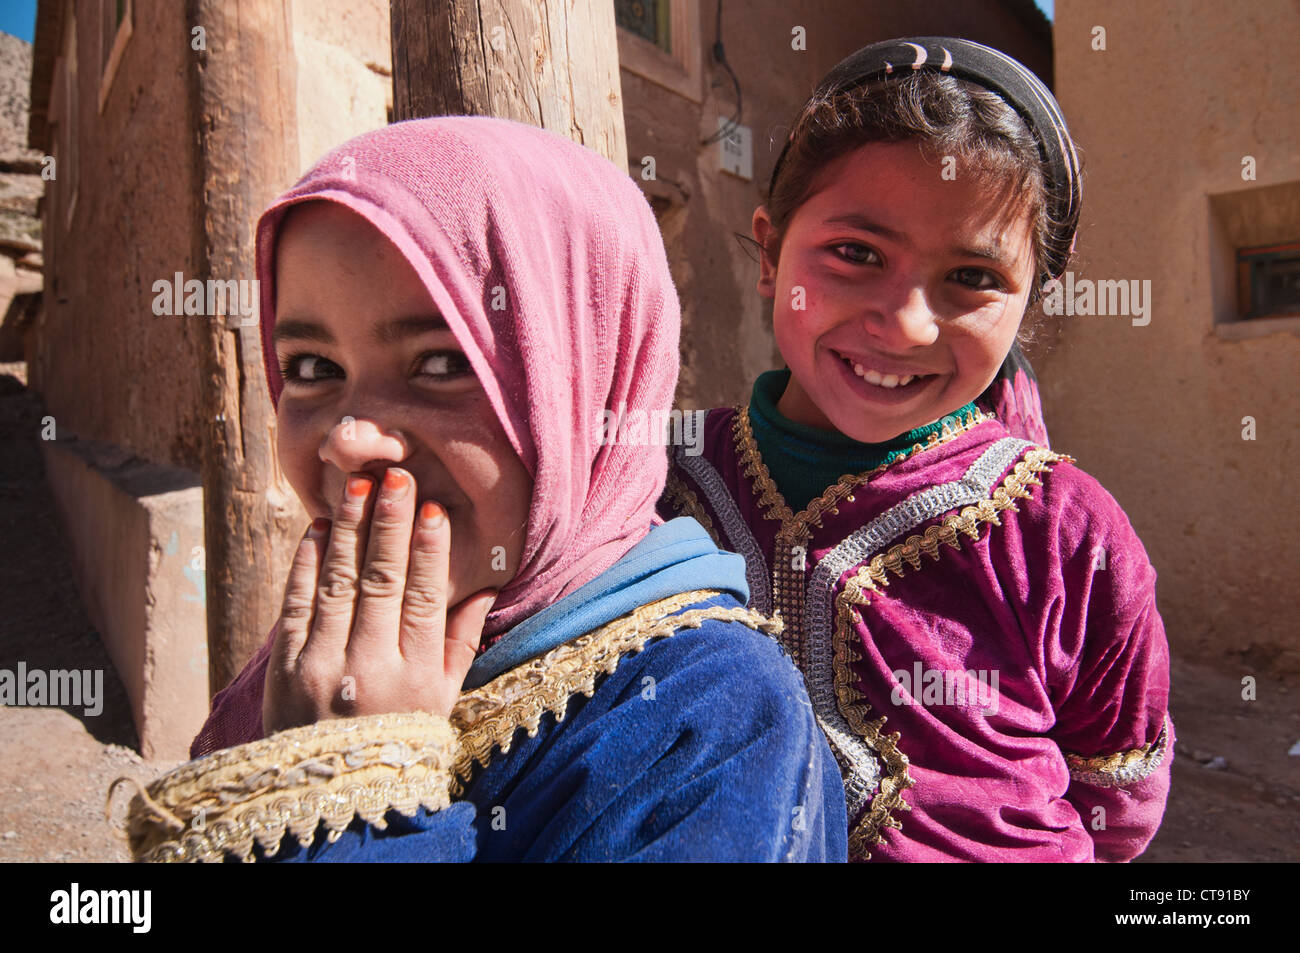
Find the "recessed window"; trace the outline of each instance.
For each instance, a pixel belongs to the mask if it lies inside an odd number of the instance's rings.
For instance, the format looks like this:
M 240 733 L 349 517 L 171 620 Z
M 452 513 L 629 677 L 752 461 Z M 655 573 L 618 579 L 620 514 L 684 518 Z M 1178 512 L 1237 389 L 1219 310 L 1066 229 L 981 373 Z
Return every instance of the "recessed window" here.
M 1209 196 L 1209 245 L 1208 268 L 1215 334 L 1224 339 L 1245 339 L 1267 334 L 1300 332 L 1300 233 L 1300 180 L 1246 188 Z
M 703 101 L 702 66 L 702 51 L 700 37 L 700 0 L 615 0 L 615 16 L 617 28 L 620 68 L 634 74 L 697 103 Z
M 1300 242 L 1237 250 L 1239 312 L 1244 319 L 1296 315 L 1300 315 Z
M 615 10 L 617 26 L 648 41 L 666 53 L 672 53 L 671 36 L 670 5 L 669 0 L 615 0 Z

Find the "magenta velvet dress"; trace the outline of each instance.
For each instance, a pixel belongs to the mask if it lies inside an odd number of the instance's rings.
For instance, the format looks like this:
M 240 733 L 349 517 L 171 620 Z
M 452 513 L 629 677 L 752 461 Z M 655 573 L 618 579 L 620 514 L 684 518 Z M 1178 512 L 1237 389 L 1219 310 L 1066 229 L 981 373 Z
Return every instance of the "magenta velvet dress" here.
M 1156 573 L 1126 516 L 1112 497 L 1071 459 L 1012 436 L 999 420 L 978 413 L 871 474 L 844 477 L 800 513 L 791 513 L 758 453 L 746 408 L 710 411 L 699 456 L 677 447 L 661 514 L 694 516 L 723 547 L 746 557 L 752 606 L 785 619 L 784 645 L 805 676 L 812 705 L 841 767 L 848 803 L 851 857 L 863 861 L 1128 861 L 1145 849 L 1160 823 L 1168 792 L 1174 731 L 1168 717 L 1169 655 L 1155 596 Z

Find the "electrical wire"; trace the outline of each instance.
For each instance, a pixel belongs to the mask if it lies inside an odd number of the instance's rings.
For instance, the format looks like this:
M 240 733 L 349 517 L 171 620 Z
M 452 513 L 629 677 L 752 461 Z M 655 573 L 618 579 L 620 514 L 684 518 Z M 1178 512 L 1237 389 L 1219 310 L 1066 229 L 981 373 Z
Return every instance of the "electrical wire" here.
M 715 42 L 712 48 L 712 55 L 715 61 L 725 69 L 732 79 L 735 91 L 736 105 L 734 114 L 716 133 L 701 141 L 701 145 L 709 145 L 731 136 L 738 126 L 742 115 L 742 96 L 741 87 L 737 76 L 727 60 L 722 37 L 722 0 L 718 0 L 715 23 Z

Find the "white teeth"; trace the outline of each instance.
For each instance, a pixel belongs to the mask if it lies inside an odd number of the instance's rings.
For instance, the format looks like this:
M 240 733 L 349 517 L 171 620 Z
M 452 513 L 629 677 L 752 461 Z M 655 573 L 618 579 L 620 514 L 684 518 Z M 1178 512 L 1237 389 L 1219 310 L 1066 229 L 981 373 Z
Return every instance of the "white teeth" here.
M 893 374 L 883 375 L 874 370 L 865 369 L 862 365 L 850 361 L 856 375 L 874 385 L 890 389 L 906 385 L 917 379 L 917 375 L 900 376 Z

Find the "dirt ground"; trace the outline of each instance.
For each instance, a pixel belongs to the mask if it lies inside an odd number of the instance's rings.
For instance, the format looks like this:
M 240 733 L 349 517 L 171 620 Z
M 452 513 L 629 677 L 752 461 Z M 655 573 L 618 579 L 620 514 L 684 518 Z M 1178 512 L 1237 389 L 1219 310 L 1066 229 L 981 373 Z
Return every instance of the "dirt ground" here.
M 144 782 L 175 765 L 141 759 L 127 698 L 77 593 L 40 458 L 41 406 L 26 388 L 24 365 L 0 365 L 0 537 L 5 555 L 0 563 L 0 667 L 13 671 L 20 659 L 31 669 L 105 669 L 104 708 L 98 717 L 86 717 L 80 709 L 0 707 L 0 862 L 59 861 L 115 862 L 128 859 L 126 850 L 105 818 L 105 795 L 113 779 L 124 774 Z M 1300 861 L 1300 756 L 1288 754 L 1300 741 L 1300 674 L 1271 660 L 1241 656 L 1193 660 L 1174 655 L 1172 708 L 1178 740 L 1171 795 L 1163 826 L 1140 862 Z M 1257 701 L 1241 700 L 1243 675 L 1257 678 Z M 114 801 L 119 818 L 128 794 L 120 788 Z

